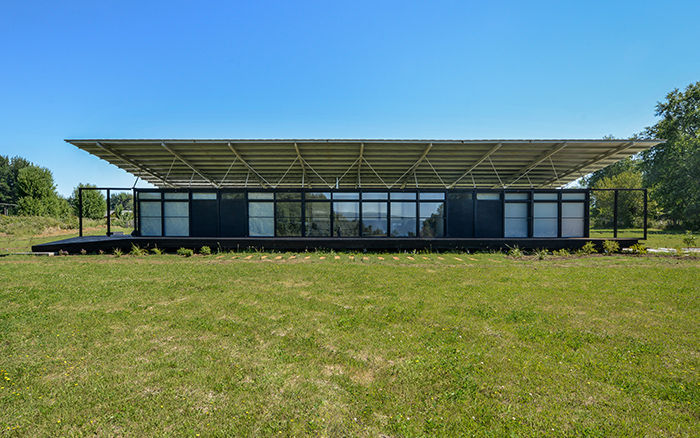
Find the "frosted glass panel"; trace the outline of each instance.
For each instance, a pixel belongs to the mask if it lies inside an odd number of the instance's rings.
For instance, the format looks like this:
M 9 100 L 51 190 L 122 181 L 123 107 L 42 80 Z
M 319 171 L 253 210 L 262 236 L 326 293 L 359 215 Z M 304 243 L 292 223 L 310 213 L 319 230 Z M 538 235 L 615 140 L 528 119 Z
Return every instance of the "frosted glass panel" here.
M 161 217 L 153 218 L 145 217 L 141 217 L 140 227 L 140 232 L 142 236 L 161 236 Z
M 513 219 L 507 218 L 505 221 L 505 237 L 527 237 L 528 233 L 528 222 L 526 218 L 517 218 Z
M 156 202 L 140 202 L 140 215 L 143 217 L 148 216 L 152 216 L 152 217 L 161 215 L 161 205 L 160 201 Z
M 251 192 L 249 193 L 248 194 L 248 199 L 263 199 L 272 200 L 274 196 L 274 193 L 270 192 L 262 192 L 264 193 L 258 192 Z
M 562 199 L 565 200 L 585 200 L 585 193 L 568 193 L 564 192 L 563 194 L 562 192 Z
M 557 193 L 534 193 L 534 200 L 557 200 L 558 198 Z
M 376 200 L 387 199 L 389 193 L 385 192 L 363 192 L 362 197 L 363 200 Z
M 562 237 L 584 237 L 584 222 L 583 218 L 579 218 L 573 219 L 562 219 Z
M 390 194 L 390 198 L 393 200 L 415 200 L 416 198 L 416 193 L 410 192 L 394 192 Z
M 274 217 L 274 204 L 271 202 L 249 202 L 249 217 Z
M 178 216 L 182 216 L 186 217 L 189 216 L 189 202 L 173 202 L 167 201 L 169 202 L 165 202 L 164 209 L 164 215 L 167 217 Z
M 193 193 L 192 195 L 192 199 L 195 200 L 214 200 L 218 199 L 216 193 L 211 193 L 202 192 L 198 193 Z
M 429 192 L 425 193 L 420 193 L 420 199 L 423 200 L 444 200 L 445 198 L 445 193 L 434 193 Z
M 525 203 L 505 203 L 505 217 L 509 218 L 526 218 L 527 216 L 528 205 Z
M 189 236 L 189 218 L 185 217 L 175 217 L 173 218 L 165 218 L 165 236 Z
M 558 216 L 557 211 L 557 203 L 534 203 L 534 218 L 555 218 Z
M 249 226 L 250 236 L 274 236 L 274 220 L 272 217 L 266 218 L 258 218 L 250 217 L 249 220 Z
M 188 193 L 178 192 L 167 192 L 165 193 L 164 194 L 164 199 L 168 200 L 171 199 L 185 199 L 185 200 L 189 198 L 189 194 Z
M 562 217 L 581 218 L 584 216 L 584 203 L 562 203 Z
M 557 219 L 555 218 L 553 219 L 535 219 L 533 225 L 533 237 L 557 237 Z
M 159 192 L 139 192 L 137 197 L 141 200 L 150 199 L 155 199 L 159 200 L 161 197 L 161 193 Z

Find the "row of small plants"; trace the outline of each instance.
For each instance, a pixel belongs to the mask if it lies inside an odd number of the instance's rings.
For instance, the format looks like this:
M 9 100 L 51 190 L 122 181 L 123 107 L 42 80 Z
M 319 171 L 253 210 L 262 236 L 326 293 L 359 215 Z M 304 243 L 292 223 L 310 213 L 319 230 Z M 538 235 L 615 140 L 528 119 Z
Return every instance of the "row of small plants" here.
M 562 249 L 550 251 L 545 249 L 536 249 L 530 252 L 526 252 L 517 247 L 510 248 L 507 252 L 508 255 L 515 258 L 520 258 L 530 254 L 536 256 L 539 260 L 551 255 L 558 257 L 568 257 L 574 255 L 582 256 L 585 255 L 597 254 L 602 251 L 603 254 L 609 255 L 621 252 L 620 244 L 616 241 L 607 240 L 602 243 L 601 251 L 593 242 L 587 242 L 579 249 L 573 252 L 566 249 Z M 647 249 L 644 244 L 638 243 L 629 248 L 631 253 L 636 254 L 647 254 Z

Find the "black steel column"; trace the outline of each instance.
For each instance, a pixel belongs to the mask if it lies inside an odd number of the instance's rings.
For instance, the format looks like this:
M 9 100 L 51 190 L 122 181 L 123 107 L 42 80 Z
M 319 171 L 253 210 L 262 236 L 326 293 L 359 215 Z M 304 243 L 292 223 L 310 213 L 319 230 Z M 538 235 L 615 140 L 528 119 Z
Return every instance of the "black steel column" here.
M 106 194 L 107 200 L 106 198 L 107 210 L 107 236 L 111 236 L 112 235 L 111 230 L 111 213 L 110 209 L 111 205 L 110 194 L 110 189 L 106 189 Z
M 647 236 L 648 230 L 647 226 L 648 216 L 648 204 L 647 193 L 647 189 L 644 189 L 643 193 L 644 195 L 644 201 L 643 205 L 644 213 L 643 223 L 644 229 L 644 240 L 647 240 Z
M 614 191 L 614 205 L 613 218 L 613 222 L 614 238 L 618 238 L 618 191 L 616 188 Z
M 78 187 L 78 198 L 79 220 L 79 236 L 82 237 L 83 235 L 83 216 L 82 211 L 83 213 L 82 192 L 82 187 Z

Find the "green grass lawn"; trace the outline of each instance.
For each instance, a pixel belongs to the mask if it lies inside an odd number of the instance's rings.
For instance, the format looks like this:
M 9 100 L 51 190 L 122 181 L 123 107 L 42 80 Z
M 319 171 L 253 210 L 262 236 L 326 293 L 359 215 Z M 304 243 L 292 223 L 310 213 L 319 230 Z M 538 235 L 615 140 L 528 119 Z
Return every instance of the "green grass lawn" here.
M 174 255 L 136 257 L 132 256 L 0 257 L 0 426 L 5 436 L 239 436 L 243 435 L 398 436 L 700 436 L 700 341 L 698 337 L 700 258 L 623 256 L 518 260 L 495 254 L 384 255 L 240 253 L 185 258 Z
M 650 228 L 646 240 L 639 240 L 650 248 L 671 248 L 686 247 L 684 242 L 685 232 L 673 230 L 666 230 Z M 618 230 L 618 237 L 622 238 L 627 237 L 639 238 L 643 237 L 643 229 L 622 229 Z M 614 233 L 612 228 L 608 229 L 590 229 L 590 238 L 612 238 Z M 696 233 L 696 240 L 700 241 L 700 236 Z

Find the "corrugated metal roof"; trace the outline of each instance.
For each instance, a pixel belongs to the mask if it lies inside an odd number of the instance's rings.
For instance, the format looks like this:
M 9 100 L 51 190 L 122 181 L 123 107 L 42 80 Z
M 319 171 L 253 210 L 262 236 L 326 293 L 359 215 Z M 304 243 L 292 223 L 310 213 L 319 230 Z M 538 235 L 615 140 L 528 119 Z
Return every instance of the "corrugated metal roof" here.
M 558 187 L 628 156 L 638 153 L 662 142 L 658 140 L 525 139 L 517 140 L 409 140 L 384 139 L 70 139 L 66 141 L 123 169 L 159 187 L 302 187 L 313 188 L 336 187 L 375 187 L 390 188 L 413 187 Z

